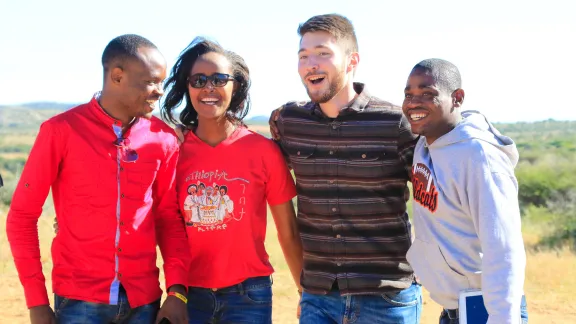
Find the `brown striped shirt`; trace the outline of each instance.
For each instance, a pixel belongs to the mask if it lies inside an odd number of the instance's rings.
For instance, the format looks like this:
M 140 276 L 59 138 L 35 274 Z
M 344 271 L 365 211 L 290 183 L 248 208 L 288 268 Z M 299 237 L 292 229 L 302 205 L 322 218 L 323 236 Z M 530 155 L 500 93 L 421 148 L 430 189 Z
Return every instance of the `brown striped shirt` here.
M 302 286 L 308 293 L 324 294 L 330 291 L 336 279 L 341 294 L 380 294 L 409 287 L 413 281 L 413 272 L 405 256 L 411 244 L 411 226 L 406 212 L 407 190 L 416 136 L 411 133 L 409 124 L 402 114 L 401 108 L 369 95 L 361 83 L 355 83 L 354 88 L 359 95 L 350 105 L 342 110 L 337 118 L 329 118 L 324 115 L 318 104 L 290 102 L 286 104 L 277 123 L 281 136 L 280 144 L 295 174 L 298 194 L 298 219 L 304 250 L 304 267 L 301 279 Z

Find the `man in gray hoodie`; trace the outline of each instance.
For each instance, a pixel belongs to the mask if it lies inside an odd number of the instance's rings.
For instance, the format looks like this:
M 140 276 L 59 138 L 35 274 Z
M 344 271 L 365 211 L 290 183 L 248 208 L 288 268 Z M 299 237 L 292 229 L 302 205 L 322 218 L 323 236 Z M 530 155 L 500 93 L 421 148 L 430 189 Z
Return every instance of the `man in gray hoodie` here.
M 459 293 L 469 289 L 481 289 L 490 324 L 518 324 L 521 312 L 523 323 L 527 323 L 527 314 L 523 292 L 526 258 L 522 236 L 518 198 L 518 186 L 514 173 L 514 168 L 518 160 L 518 152 L 513 140 L 500 134 L 478 111 L 460 112 L 464 97 L 459 70 L 452 63 L 438 59 L 427 59 L 417 64 L 411 72 L 406 85 L 403 112 L 409 121 L 413 132 L 421 136 L 415 148 L 412 179 L 413 184 L 415 240 L 406 257 L 424 286 L 430 292 L 431 298 L 444 308 L 440 318 L 440 324 L 458 324 Z

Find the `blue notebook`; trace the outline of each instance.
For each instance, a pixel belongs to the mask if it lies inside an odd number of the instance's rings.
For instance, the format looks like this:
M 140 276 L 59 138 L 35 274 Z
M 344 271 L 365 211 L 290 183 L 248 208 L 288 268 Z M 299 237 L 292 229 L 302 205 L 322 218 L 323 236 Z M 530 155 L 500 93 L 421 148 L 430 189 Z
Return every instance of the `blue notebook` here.
M 488 320 L 488 314 L 486 308 L 484 304 L 483 298 L 481 290 L 465 290 L 460 293 L 459 300 L 459 324 L 486 324 Z M 519 310 L 518 323 L 521 323 L 520 311 Z

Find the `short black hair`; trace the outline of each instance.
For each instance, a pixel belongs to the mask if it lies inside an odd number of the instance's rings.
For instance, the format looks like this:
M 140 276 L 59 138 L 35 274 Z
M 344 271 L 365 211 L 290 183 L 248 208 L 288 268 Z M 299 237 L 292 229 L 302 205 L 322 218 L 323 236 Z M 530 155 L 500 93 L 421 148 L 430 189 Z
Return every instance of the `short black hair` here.
M 432 74 L 438 85 L 449 92 L 453 92 L 457 89 L 461 88 L 461 76 L 459 71 L 457 67 L 452 63 L 448 61 L 442 59 L 434 58 L 430 58 L 432 59 L 427 59 L 420 62 L 414 66 L 413 71 L 419 69 L 423 70 L 428 71 Z
M 157 49 L 157 47 L 149 40 L 141 36 L 133 34 L 126 34 L 117 37 L 110 41 L 104 50 L 102 57 L 102 64 L 105 72 L 111 68 L 118 67 L 122 67 L 124 61 L 128 59 L 136 58 L 138 53 L 138 49 L 143 47 Z

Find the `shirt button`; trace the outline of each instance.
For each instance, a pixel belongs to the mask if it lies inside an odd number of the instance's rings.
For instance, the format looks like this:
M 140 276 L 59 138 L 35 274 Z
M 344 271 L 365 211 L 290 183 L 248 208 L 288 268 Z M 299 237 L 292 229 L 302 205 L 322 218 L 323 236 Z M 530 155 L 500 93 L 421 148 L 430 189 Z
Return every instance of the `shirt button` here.
M 27 183 L 25 183 L 25 187 L 29 187 L 29 184 Z
M 124 198 L 126 196 L 123 194 L 121 194 L 121 198 Z
M 334 180 L 332 180 L 328 181 L 332 184 L 334 183 Z
M 362 158 L 366 158 L 366 154 L 362 154 Z
M 119 278 L 123 277 L 122 276 L 121 272 L 120 274 L 119 272 L 117 276 L 119 277 L 117 278 Z
M 122 221 L 120 221 L 120 226 L 124 226 L 124 222 Z
M 125 169 L 122 167 L 120 167 L 120 171 L 123 171 Z
M 297 153 L 298 157 L 301 153 L 299 150 Z
M 120 248 L 117 249 L 118 252 L 122 252 L 122 249 Z
M 337 129 L 337 127 L 338 126 L 334 125 L 333 124 L 332 129 L 336 130 L 334 129 Z
M 334 152 L 333 151 L 329 151 L 329 154 L 332 155 L 333 155 Z
M 338 210 L 336 208 L 332 208 L 332 211 L 335 212 Z
M 341 235 L 339 234 L 335 236 L 337 237 L 335 238 L 341 238 Z
M 340 266 L 343 264 L 340 262 L 335 263 L 338 265 L 336 266 Z

